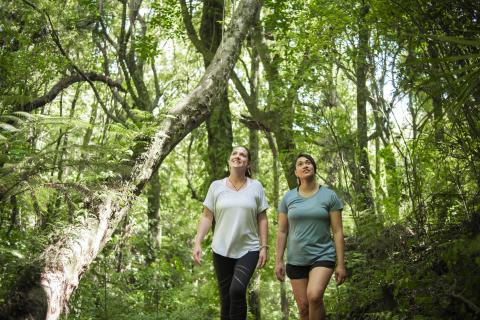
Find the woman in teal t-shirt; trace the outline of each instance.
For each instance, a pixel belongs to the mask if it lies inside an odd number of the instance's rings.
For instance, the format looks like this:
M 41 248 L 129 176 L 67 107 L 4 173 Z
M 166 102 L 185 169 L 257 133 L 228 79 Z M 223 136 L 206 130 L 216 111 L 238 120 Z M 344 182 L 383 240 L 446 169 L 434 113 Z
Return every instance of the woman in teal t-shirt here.
M 284 197 L 278 210 L 277 254 L 275 270 L 278 280 L 285 281 L 285 271 L 290 280 L 299 311 L 301 320 L 323 320 L 326 316 L 323 301 L 323 295 L 331 277 L 334 271 L 337 284 L 343 283 L 346 277 L 346 272 L 344 262 L 344 240 L 341 213 L 343 204 L 334 191 L 319 184 L 316 180 L 316 164 L 313 158 L 307 154 L 300 154 L 295 160 L 295 172 L 300 186 L 287 192 Z M 283 259 L 285 248 L 287 249 L 287 260 L 286 269 Z M 333 242 L 330 233 L 330 227 L 333 232 Z

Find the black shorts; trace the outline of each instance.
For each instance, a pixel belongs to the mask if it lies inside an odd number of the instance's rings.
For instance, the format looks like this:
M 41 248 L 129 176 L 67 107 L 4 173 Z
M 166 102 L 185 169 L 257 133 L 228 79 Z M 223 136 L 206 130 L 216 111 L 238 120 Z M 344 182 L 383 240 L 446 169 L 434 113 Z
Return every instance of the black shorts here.
M 318 267 L 323 267 L 327 268 L 334 269 L 335 265 L 335 262 L 331 261 L 321 260 L 322 261 L 318 261 L 311 265 L 304 266 L 300 266 L 288 264 L 286 266 L 286 272 L 287 276 L 291 279 L 302 279 L 307 278 L 309 277 L 309 273 L 313 268 Z

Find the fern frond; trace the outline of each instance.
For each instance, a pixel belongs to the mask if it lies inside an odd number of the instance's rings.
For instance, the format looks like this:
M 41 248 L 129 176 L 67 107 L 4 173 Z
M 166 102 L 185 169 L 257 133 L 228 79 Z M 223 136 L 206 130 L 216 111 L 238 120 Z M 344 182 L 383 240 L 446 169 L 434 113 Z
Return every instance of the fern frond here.
M 6 131 L 12 132 L 16 132 L 20 130 L 18 129 L 14 126 L 10 124 L 6 123 L 0 122 L 0 128 Z

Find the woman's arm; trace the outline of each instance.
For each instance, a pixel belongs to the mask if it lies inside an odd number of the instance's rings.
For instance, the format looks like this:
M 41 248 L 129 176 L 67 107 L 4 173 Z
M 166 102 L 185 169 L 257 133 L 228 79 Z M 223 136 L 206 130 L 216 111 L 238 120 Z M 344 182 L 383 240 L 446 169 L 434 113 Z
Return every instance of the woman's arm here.
M 205 237 L 209 230 L 212 224 L 213 218 L 213 213 L 208 209 L 205 206 L 202 214 L 197 229 L 197 233 L 194 240 L 194 244 L 192 252 L 192 255 L 195 263 L 200 264 L 202 255 L 201 243 Z
M 285 277 L 285 267 L 283 258 L 286 245 L 286 242 L 288 234 L 288 223 L 287 214 L 280 212 L 278 215 L 278 225 L 276 245 L 276 255 L 275 270 L 276 276 L 279 281 L 284 281 Z
M 262 268 L 265 264 L 267 262 L 268 256 L 268 221 L 266 213 L 266 209 L 264 211 L 258 214 L 257 217 L 257 221 L 259 229 L 260 245 L 259 259 L 257 264 L 257 268 Z
M 342 284 L 345 280 L 347 275 L 345 267 L 344 256 L 344 247 L 345 247 L 343 230 L 342 219 L 342 215 L 341 211 L 331 211 L 330 214 L 331 227 L 332 229 L 335 246 L 337 260 L 335 272 L 335 276 L 337 285 Z

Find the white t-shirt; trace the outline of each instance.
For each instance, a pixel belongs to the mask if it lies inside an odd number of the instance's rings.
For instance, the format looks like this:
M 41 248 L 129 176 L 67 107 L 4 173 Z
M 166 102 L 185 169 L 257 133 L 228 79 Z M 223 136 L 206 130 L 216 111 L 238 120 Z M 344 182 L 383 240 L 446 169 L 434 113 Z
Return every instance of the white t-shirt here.
M 210 186 L 203 205 L 214 214 L 215 222 L 215 227 L 212 244 L 212 248 L 214 252 L 220 255 L 236 259 L 241 257 L 250 251 L 258 251 L 260 246 L 258 228 L 257 215 L 268 208 L 268 204 L 265 195 L 263 187 L 259 181 L 253 179 L 247 178 L 246 186 L 238 191 L 233 190 L 227 186 L 227 178 L 214 181 Z

